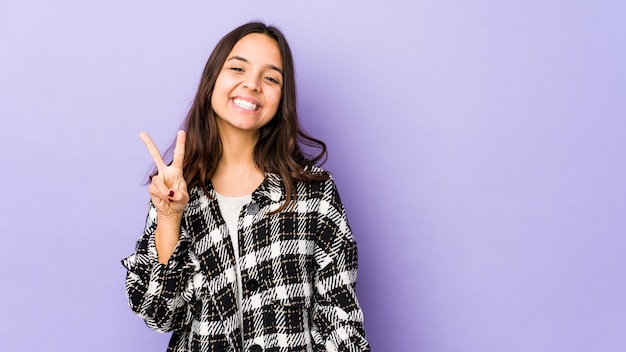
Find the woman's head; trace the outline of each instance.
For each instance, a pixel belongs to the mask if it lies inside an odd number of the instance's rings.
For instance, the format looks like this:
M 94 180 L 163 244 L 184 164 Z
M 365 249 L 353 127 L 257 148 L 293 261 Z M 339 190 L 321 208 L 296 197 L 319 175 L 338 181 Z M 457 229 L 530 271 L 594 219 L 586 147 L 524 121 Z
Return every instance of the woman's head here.
M 285 38 L 281 31 L 275 27 L 266 25 L 258 22 L 251 22 L 238 27 L 230 32 L 221 39 L 215 47 L 206 64 L 203 72 L 192 111 L 196 106 L 201 109 L 204 117 L 210 120 L 216 119 L 214 107 L 212 103 L 213 95 L 215 84 L 221 72 L 233 49 L 244 37 L 256 34 L 258 38 L 260 34 L 272 39 L 278 47 L 281 58 L 281 94 L 277 114 L 291 116 L 290 110 L 295 111 L 296 103 L 296 90 L 294 76 L 293 60 L 291 51 Z
M 217 124 L 223 139 L 226 130 L 233 130 L 237 133 L 245 133 L 253 137 L 258 137 L 259 130 L 274 118 L 282 97 L 283 71 L 282 56 L 277 43 L 273 38 L 261 33 L 251 33 L 240 39 L 231 50 L 216 80 L 211 97 L 211 106 L 217 119 Z
M 187 133 L 187 138 L 183 172 L 190 187 L 195 186 L 205 187 L 215 170 L 222 152 L 222 148 L 218 130 L 218 112 L 224 112 L 225 99 L 231 99 L 235 94 L 225 98 L 221 83 L 225 74 L 232 74 L 237 65 L 229 65 L 233 63 L 241 64 L 246 58 L 233 52 L 233 48 L 238 48 L 252 39 L 265 43 L 261 47 L 268 51 L 278 49 L 279 58 L 269 59 L 262 62 L 268 74 L 258 75 L 261 79 L 270 78 L 278 80 L 278 85 L 272 85 L 271 80 L 257 82 L 270 92 L 278 93 L 277 100 L 277 105 L 267 110 L 274 116 L 263 116 L 263 120 L 258 126 L 258 139 L 254 154 L 254 160 L 260 170 L 279 174 L 290 183 L 297 179 L 308 179 L 305 167 L 314 164 L 325 157 L 326 151 L 324 143 L 305 134 L 298 125 L 295 76 L 291 50 L 282 32 L 275 27 L 256 22 L 250 22 L 235 29 L 223 37 L 218 43 L 206 63 L 196 96 L 183 126 Z M 319 149 L 320 153 L 312 157 L 307 157 L 302 153 L 299 144 Z M 255 101 L 238 102 L 242 106 Z M 250 88 L 240 87 L 238 93 Z

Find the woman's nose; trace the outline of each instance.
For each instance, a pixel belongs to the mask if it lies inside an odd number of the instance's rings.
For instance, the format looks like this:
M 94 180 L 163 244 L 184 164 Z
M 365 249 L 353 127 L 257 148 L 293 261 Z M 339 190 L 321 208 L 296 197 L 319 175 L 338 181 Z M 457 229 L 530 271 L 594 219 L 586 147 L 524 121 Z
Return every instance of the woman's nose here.
M 244 87 L 252 91 L 256 91 L 260 90 L 260 84 L 259 80 L 256 76 L 250 75 L 245 78 L 244 83 Z

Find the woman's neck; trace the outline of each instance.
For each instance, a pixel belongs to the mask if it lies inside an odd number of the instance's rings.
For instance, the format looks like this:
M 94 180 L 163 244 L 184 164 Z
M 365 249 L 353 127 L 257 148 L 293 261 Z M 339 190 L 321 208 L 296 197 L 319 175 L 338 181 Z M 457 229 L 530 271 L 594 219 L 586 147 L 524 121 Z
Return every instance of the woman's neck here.
M 240 196 L 250 194 L 258 187 L 265 177 L 264 172 L 259 169 L 254 160 L 254 149 L 258 140 L 258 133 L 220 133 L 222 148 L 222 154 L 214 174 L 211 179 L 213 186 L 218 193 L 227 196 Z

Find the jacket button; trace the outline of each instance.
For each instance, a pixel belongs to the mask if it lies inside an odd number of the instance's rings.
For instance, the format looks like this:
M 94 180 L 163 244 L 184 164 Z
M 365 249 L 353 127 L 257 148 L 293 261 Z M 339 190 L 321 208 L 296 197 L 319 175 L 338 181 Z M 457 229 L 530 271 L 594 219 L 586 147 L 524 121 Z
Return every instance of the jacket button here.
M 262 352 L 263 350 L 261 346 L 256 344 L 251 346 L 250 345 L 249 352 Z
M 258 281 L 254 279 L 251 279 L 246 282 L 246 288 L 251 291 L 256 291 L 259 287 L 259 283 Z
M 246 288 L 250 291 L 256 291 L 259 287 L 259 282 L 255 279 L 250 279 L 250 280 L 246 282 Z
M 256 203 L 252 203 L 248 205 L 247 210 L 248 214 L 252 215 L 256 215 L 259 212 L 260 208 L 258 204 Z

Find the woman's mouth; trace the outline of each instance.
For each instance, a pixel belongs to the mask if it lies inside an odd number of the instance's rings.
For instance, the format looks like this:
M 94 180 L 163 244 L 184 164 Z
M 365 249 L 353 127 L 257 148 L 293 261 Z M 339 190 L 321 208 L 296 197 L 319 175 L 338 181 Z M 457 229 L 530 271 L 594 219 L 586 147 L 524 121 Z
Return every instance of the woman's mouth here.
M 233 98 L 233 103 L 238 107 L 243 109 L 252 111 L 256 111 L 259 109 L 259 105 L 250 101 L 239 98 Z

